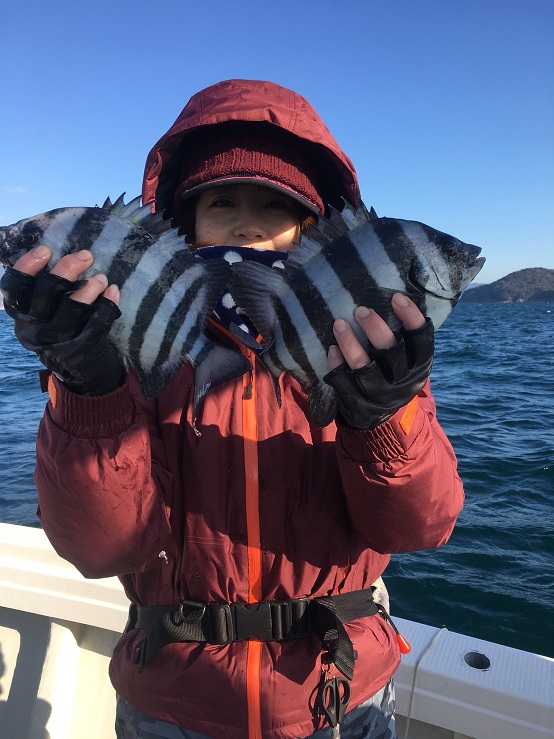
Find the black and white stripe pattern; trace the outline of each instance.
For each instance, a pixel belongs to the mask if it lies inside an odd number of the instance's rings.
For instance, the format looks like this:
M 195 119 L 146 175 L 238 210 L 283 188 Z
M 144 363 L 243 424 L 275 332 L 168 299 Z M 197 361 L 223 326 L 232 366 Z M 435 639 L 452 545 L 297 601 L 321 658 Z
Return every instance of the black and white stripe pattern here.
M 85 279 L 92 274 L 102 271 L 120 290 L 121 318 L 113 324 L 110 337 L 120 353 L 136 371 L 145 397 L 150 400 L 161 391 L 178 367 L 188 360 L 195 366 L 196 382 L 195 406 L 212 386 L 248 371 L 251 364 L 241 354 L 215 345 L 207 340 L 204 333 L 209 317 L 230 279 L 230 266 L 223 260 L 206 262 L 196 256 L 175 229 L 158 214 L 152 214 L 150 206 L 141 206 L 139 197 L 125 205 L 122 196 L 113 204 L 107 199 L 102 208 L 66 208 L 48 212 L 3 229 L 0 249 L 2 262 L 13 264 L 21 254 L 21 234 L 34 234 L 33 244 L 28 237 L 29 248 L 38 243 L 44 243 L 52 249 L 51 266 L 64 255 L 82 249 L 89 249 L 95 258 L 92 267 L 83 275 Z
M 312 412 L 317 421 L 325 426 L 334 416 L 334 395 L 322 378 L 328 371 L 327 352 L 334 339 L 332 326 L 335 319 L 342 318 L 348 321 L 363 345 L 368 346 L 367 340 L 354 318 L 355 307 L 362 305 L 375 309 L 395 331 L 400 325 L 390 305 L 392 294 L 397 291 L 407 294 L 434 323 L 437 328 L 443 323 L 464 289 L 480 270 L 484 260 L 477 259 L 480 249 L 463 243 L 452 237 L 415 222 L 377 217 L 362 206 L 356 211 L 346 204 L 343 213 L 334 212 L 329 221 L 322 218 L 285 262 L 285 269 L 279 272 L 251 262 L 242 262 L 232 265 L 233 275 L 231 290 L 236 303 L 245 311 L 270 347 L 262 357 L 275 378 L 287 370 L 297 377 L 310 397 Z

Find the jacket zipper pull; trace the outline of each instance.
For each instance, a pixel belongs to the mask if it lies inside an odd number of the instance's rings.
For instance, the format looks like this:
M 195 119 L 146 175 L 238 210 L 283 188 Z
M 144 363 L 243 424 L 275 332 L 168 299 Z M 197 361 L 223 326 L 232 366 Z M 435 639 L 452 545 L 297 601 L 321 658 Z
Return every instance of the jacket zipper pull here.
M 249 373 L 249 379 L 248 383 L 244 386 L 243 399 L 251 399 L 253 394 L 253 374 L 252 369 Z

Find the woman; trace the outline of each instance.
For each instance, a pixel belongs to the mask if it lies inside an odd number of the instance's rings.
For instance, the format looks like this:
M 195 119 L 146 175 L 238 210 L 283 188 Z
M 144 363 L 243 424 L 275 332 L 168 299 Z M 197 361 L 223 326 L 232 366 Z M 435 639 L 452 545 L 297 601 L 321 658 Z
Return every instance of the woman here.
M 117 727 L 119 737 L 305 737 L 319 730 L 329 736 L 334 720 L 325 713 L 329 698 L 351 699 L 340 725 L 341 736 L 394 737 L 392 676 L 401 658 L 394 631 L 372 602 L 371 586 L 386 568 L 390 553 L 437 547 L 448 539 L 462 504 L 463 493 L 452 448 L 438 424 L 427 378 L 432 360 L 432 328 L 412 302 L 396 294 L 392 307 L 404 326 L 403 347 L 423 340 L 427 359 L 390 390 L 395 401 L 386 414 L 374 411 L 380 405 L 370 386 L 353 395 L 337 380 L 373 363 L 371 351 L 391 349 L 399 341 L 379 316 L 360 305 L 355 315 L 374 349 L 363 349 L 345 320 L 334 321 L 335 345 L 329 348 L 329 379 L 339 394 L 338 421 L 320 429 L 310 417 L 305 393 L 288 372 L 279 377 L 280 402 L 255 344 L 256 330 L 225 295 L 210 325 L 210 338 L 248 356 L 253 371 L 208 391 L 195 426 L 192 412 L 194 369 L 186 364 L 154 402 L 143 400 L 134 373 L 123 371 L 104 337 L 92 351 L 81 353 L 82 365 L 49 380 L 50 400 L 38 433 L 36 478 L 42 525 L 58 552 L 88 577 L 119 576 L 132 603 L 129 626 L 114 651 L 109 674 L 119 695 Z M 296 93 L 269 82 L 229 80 L 197 93 L 147 157 L 142 199 L 170 216 L 204 258 L 229 258 L 229 251 L 270 264 L 286 257 L 303 230 L 330 206 L 360 203 L 356 170 L 309 103 Z M 116 304 L 119 290 L 99 274 L 71 296 L 74 303 L 95 303 L 101 294 Z M 84 252 L 64 256 L 53 268 L 49 279 L 74 281 L 91 263 L 91 254 Z M 15 270 L 33 278 L 48 262 L 49 251 L 41 248 L 20 258 Z M 227 328 L 238 319 L 253 336 L 249 346 L 236 340 Z M 88 379 L 85 390 L 76 380 L 84 365 Z M 4 293 L 13 302 L 14 286 Z

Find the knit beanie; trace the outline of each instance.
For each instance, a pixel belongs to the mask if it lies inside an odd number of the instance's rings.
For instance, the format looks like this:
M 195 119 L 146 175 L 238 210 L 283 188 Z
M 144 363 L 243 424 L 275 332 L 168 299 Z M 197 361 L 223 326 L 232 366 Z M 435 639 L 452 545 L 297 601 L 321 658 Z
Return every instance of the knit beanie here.
M 179 217 L 184 200 L 213 187 L 229 184 L 253 183 L 266 186 L 288 195 L 314 213 L 324 213 L 324 203 L 318 191 L 317 163 L 306 142 L 275 125 L 262 122 L 233 121 L 207 126 L 193 133 L 188 138 L 185 155 L 173 201 L 173 212 Z

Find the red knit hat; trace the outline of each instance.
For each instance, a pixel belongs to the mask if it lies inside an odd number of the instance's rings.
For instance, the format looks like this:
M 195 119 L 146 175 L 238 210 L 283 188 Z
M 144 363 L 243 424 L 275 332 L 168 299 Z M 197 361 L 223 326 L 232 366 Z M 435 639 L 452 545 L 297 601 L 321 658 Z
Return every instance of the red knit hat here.
M 274 125 L 261 122 L 238 122 L 234 121 L 205 127 L 192 134 L 187 143 L 186 153 L 173 200 L 174 214 L 180 214 L 184 200 L 210 188 L 227 184 L 248 183 L 260 184 L 279 191 L 293 198 L 314 213 L 324 213 L 324 203 L 318 191 L 315 156 L 310 154 L 306 142 Z

